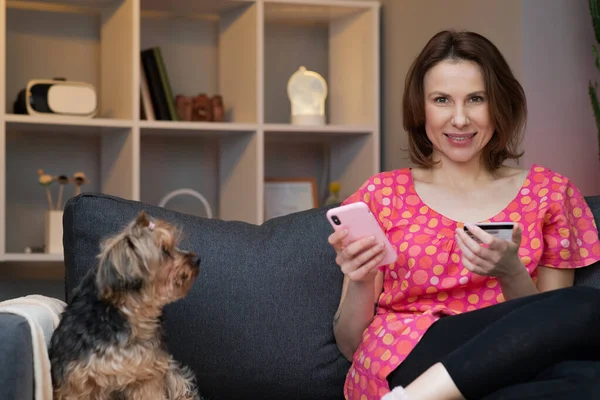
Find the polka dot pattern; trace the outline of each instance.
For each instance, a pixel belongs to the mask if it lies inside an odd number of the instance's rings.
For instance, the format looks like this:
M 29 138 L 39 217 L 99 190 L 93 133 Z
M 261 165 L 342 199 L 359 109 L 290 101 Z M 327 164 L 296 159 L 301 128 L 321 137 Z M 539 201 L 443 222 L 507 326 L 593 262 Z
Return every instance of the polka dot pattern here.
M 369 206 L 399 254 L 397 261 L 384 268 L 384 281 L 374 320 L 364 332 L 346 379 L 344 393 L 346 399 L 379 399 L 390 390 L 386 378 L 406 357 L 431 325 L 442 315 L 453 315 L 490 306 L 505 301 L 500 286 L 495 278 L 475 275 L 461 265 L 461 250 L 454 241 L 454 229 L 463 225 L 436 212 L 423 203 L 415 191 L 410 168 L 379 173 L 366 182 L 343 203 L 362 201 Z M 576 268 L 586 266 L 600 260 L 600 242 L 593 216 L 582 195 L 567 177 L 535 164 L 530 170 L 519 193 L 502 211 L 488 221 L 517 221 L 524 227 L 519 255 L 535 282 L 539 265 L 556 268 Z

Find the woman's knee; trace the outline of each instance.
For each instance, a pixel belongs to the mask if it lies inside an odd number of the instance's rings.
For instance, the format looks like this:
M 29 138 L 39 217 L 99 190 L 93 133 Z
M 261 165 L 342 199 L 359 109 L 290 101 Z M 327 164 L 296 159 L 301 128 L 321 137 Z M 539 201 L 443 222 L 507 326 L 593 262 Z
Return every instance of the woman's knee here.
M 575 319 L 586 324 L 592 324 L 596 326 L 600 325 L 600 289 L 593 287 L 579 285 L 561 290 L 557 294 L 561 302 L 557 306 L 561 307 L 563 304 L 566 308 L 565 311 Z
M 536 378 L 538 380 L 555 380 L 560 379 L 567 380 L 571 382 L 579 382 L 594 381 L 600 383 L 600 361 L 594 360 L 567 360 L 553 364 L 539 374 Z
M 595 287 L 588 286 L 582 285 L 578 285 L 563 289 L 573 301 L 582 301 L 586 303 L 600 303 L 600 289 Z

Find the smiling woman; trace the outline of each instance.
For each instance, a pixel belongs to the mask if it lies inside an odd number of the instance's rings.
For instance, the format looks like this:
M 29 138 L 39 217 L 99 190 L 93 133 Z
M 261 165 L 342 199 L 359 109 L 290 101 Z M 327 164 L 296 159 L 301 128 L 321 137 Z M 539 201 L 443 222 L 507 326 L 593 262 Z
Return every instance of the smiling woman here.
M 582 195 L 569 178 L 537 164 L 526 170 L 504 164 L 522 156 L 519 146 L 527 112 L 525 93 L 498 49 L 486 38 L 474 32 L 443 31 L 433 36 L 415 60 L 407 76 L 404 95 L 404 126 L 408 132 L 411 158 L 415 167 L 377 173 L 341 203 L 346 204 L 360 201 L 366 203 L 398 254 L 395 262 L 377 269 L 386 252 L 378 241 L 363 237 L 343 246 L 344 232 L 334 232 L 328 239 L 337 254 L 336 261 L 345 275 L 340 303 L 332 324 L 339 349 L 352 363 L 344 386 L 347 399 L 409 399 L 416 400 L 566 398 L 591 399 L 600 376 L 600 343 L 595 336 L 600 327 L 600 289 L 573 287 L 574 268 L 583 268 L 600 260 L 600 242 L 593 216 Z M 513 223 L 512 237 L 500 238 L 478 228 L 476 222 Z
M 427 44 L 412 65 L 407 75 L 404 96 L 404 128 L 408 132 L 411 160 L 420 167 L 430 167 L 436 162 L 432 157 L 436 142 L 431 141 L 437 129 L 449 129 L 446 133 L 487 135 L 484 139 L 479 139 L 484 162 L 489 169 L 496 169 L 507 159 L 519 159 L 524 152 L 518 150 L 522 137 L 522 129 L 525 124 L 527 113 L 525 94 L 521 85 L 512 74 L 510 67 L 492 43 L 475 32 L 461 36 L 435 35 Z M 442 112 L 432 106 L 443 106 L 446 112 Z M 413 100 L 425 98 L 425 102 Z M 440 52 L 445 48 L 450 52 Z M 476 128 L 484 131 L 472 131 Z

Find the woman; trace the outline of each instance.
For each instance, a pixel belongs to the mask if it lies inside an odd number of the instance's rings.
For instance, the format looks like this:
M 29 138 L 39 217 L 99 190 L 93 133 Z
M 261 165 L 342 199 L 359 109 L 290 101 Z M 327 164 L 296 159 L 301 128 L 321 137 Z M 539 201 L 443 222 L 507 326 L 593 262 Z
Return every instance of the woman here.
M 583 381 L 585 373 L 600 371 L 597 362 L 588 370 L 585 360 L 600 361 L 600 290 L 573 287 L 574 270 L 600 261 L 600 242 L 591 211 L 570 179 L 536 164 L 527 171 L 504 164 L 521 156 L 517 149 L 527 113 L 524 91 L 497 48 L 477 33 L 446 31 L 434 35 L 414 62 L 408 74 L 404 96 L 404 124 L 409 136 L 411 158 L 416 167 L 375 174 L 343 203 L 365 201 L 398 251 L 398 261 L 379 270 L 376 266 L 383 256 L 382 246 L 366 237 L 345 247 L 340 244 L 345 233 L 333 233 L 328 240 L 337 252 L 336 261 L 345 275 L 341 299 L 333 322 L 338 348 L 352 363 L 345 384 L 345 397 L 351 399 L 431 399 L 532 398 L 532 392 L 547 399 L 557 398 L 561 390 L 581 400 L 594 380 Z M 511 221 L 516 222 L 511 241 L 498 239 L 469 223 L 480 221 Z M 562 374 L 579 374 L 579 384 L 568 386 L 569 379 L 556 380 Z M 464 231 L 465 226 L 481 244 Z

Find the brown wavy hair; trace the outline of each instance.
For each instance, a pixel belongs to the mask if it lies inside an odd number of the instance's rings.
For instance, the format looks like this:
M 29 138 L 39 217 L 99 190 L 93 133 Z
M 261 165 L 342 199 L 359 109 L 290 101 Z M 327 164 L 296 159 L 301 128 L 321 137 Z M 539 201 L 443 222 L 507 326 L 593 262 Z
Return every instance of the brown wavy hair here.
M 413 62 L 406 77 L 403 99 L 403 128 L 408 132 L 410 160 L 418 166 L 429 168 L 435 164 L 432 158 L 433 145 L 427 137 L 425 129 L 425 111 L 424 78 L 428 70 L 443 60 L 465 60 L 477 63 L 482 71 L 488 100 L 490 116 L 495 129 L 494 134 L 482 152 L 482 160 L 487 168 L 492 171 L 500 167 L 506 159 L 519 159 L 524 153 L 518 150 L 527 116 L 527 109 L 525 93 L 502 54 L 494 44 L 482 35 L 467 31 L 444 30 L 434 35 Z

